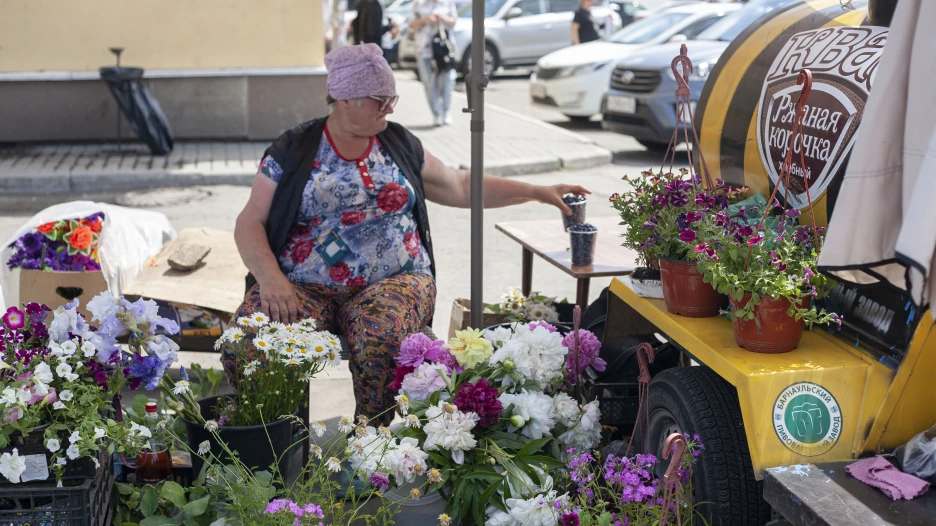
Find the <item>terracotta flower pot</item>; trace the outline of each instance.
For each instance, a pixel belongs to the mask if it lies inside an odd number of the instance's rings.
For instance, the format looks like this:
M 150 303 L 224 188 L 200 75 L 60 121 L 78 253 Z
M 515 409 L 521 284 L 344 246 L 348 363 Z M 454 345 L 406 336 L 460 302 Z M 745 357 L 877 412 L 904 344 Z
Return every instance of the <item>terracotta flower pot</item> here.
M 759 305 L 754 306 L 754 320 L 745 320 L 733 317 L 733 326 L 735 338 L 738 346 L 753 352 L 762 353 L 781 353 L 790 352 L 798 346 L 805 327 L 805 321 L 796 319 L 788 314 L 791 303 L 786 298 L 774 299 L 768 296 L 761 296 Z M 752 295 L 746 292 L 740 301 L 731 299 L 732 310 L 746 306 Z M 808 306 L 809 298 L 804 298 L 801 303 L 800 308 Z
M 688 317 L 712 317 L 718 315 L 720 309 L 725 307 L 727 303 L 727 296 L 718 293 L 710 284 L 703 282 L 703 275 L 698 271 L 695 263 L 659 258 L 664 299 L 668 312 Z

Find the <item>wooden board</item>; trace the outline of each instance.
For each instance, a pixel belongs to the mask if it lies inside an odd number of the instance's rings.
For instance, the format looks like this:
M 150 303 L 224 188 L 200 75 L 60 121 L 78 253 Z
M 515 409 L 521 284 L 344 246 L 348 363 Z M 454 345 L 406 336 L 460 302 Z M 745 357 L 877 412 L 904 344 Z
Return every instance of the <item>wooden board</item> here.
M 529 250 L 575 278 L 585 278 L 629 275 L 637 265 L 637 253 L 620 245 L 622 241 L 621 236 L 626 230 L 616 215 L 592 218 L 587 221 L 599 229 L 593 266 L 576 266 L 571 264 L 570 235 L 564 231 L 561 219 L 553 220 L 518 221 L 498 223 L 494 227 Z
M 168 301 L 173 301 L 212 309 L 226 313 L 234 313 L 243 300 L 245 292 L 244 279 L 248 272 L 239 255 L 232 232 L 203 228 L 189 228 L 181 231 L 177 238 L 166 244 L 154 258 L 144 268 L 137 278 L 121 291 L 126 295 L 135 295 Z M 193 271 L 182 272 L 170 268 L 168 260 L 182 245 L 201 245 L 210 249 L 201 266 Z

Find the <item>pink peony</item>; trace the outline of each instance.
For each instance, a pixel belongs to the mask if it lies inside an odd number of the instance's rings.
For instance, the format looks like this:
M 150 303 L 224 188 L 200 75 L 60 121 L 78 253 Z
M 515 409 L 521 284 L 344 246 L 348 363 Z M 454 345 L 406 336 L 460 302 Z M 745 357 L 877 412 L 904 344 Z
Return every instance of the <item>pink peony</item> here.
M 532 323 L 528 324 L 528 328 L 532 331 L 539 327 L 545 328 L 550 333 L 557 332 L 558 328 L 550 324 L 545 321 L 540 320 Z
M 446 387 L 446 383 L 442 375 L 449 372 L 444 365 L 431 363 L 427 362 L 423 362 L 410 373 L 404 377 L 401 386 L 401 390 L 406 392 L 411 400 L 427 400 L 433 393 Z
M 396 360 L 398 364 L 413 367 L 417 367 L 427 359 L 435 361 L 438 353 L 444 344 L 442 340 L 433 340 L 422 333 L 415 333 L 404 340 L 400 347 L 400 353 Z
M 575 365 L 575 351 L 574 332 L 565 336 L 562 342 L 563 346 L 569 350 L 566 361 L 566 368 L 569 373 L 569 378 L 573 379 L 576 374 L 584 371 L 590 366 L 597 371 L 604 371 L 607 364 L 599 355 L 601 343 L 593 333 L 587 330 L 581 329 L 578 332 L 579 336 L 578 349 L 578 372 L 574 371 Z

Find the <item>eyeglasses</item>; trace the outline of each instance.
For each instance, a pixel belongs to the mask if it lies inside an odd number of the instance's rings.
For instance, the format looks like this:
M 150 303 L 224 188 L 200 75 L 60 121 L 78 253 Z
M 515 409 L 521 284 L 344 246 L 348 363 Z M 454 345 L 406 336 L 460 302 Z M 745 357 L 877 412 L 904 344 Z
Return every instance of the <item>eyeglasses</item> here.
M 393 96 L 382 97 L 380 96 L 368 96 L 367 98 L 378 101 L 380 104 L 379 108 L 381 112 L 386 112 L 394 108 L 397 103 L 399 99 L 398 94 Z

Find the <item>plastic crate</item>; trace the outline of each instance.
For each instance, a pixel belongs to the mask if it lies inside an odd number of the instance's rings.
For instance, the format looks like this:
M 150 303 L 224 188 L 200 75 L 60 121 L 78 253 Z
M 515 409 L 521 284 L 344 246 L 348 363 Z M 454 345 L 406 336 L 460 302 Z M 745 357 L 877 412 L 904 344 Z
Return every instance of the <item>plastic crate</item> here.
M 55 482 L 25 483 L 0 488 L 0 526 L 109 526 L 113 518 L 115 477 L 111 455 L 102 455 L 102 465 L 93 479 L 85 480 L 75 486 L 66 482 L 64 487 L 57 488 Z

